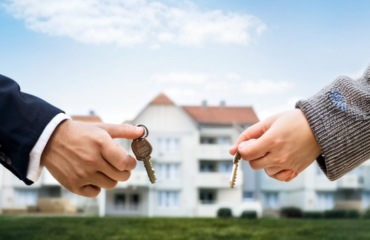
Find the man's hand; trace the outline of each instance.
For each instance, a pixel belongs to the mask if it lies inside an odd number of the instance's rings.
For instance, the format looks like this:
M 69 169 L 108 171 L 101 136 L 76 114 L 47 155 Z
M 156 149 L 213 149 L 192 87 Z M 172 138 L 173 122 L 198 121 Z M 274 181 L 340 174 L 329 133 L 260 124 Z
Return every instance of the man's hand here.
M 309 166 L 321 153 L 320 148 L 306 118 L 301 110 L 295 109 L 272 116 L 261 122 L 254 125 L 243 132 L 235 144 L 230 150 L 230 154 L 234 155 L 238 149 L 244 160 L 249 161 L 251 168 L 255 170 L 264 169 L 269 176 L 281 181 L 289 181 L 296 177 L 301 172 Z
M 112 138 L 121 138 L 134 139 L 142 136 L 144 130 L 140 127 L 136 127 L 128 125 L 100 124 L 90 124 L 66 120 L 58 126 L 49 140 L 43 152 L 41 159 L 41 164 L 45 166 L 57 181 L 68 190 L 79 195 L 92 198 L 97 196 L 100 192 L 101 188 L 109 189 L 113 189 L 116 185 L 118 181 L 127 181 L 131 175 L 131 171 L 136 167 L 136 160 L 131 156 L 127 154 L 126 150 L 115 142 Z

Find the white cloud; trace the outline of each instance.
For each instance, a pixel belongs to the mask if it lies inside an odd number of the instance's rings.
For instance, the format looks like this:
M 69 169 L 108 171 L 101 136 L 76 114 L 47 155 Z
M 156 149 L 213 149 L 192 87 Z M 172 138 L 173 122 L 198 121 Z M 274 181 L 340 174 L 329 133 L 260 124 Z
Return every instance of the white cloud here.
M 229 73 L 225 75 L 226 78 L 230 80 L 239 80 L 241 78 L 239 74 L 235 73 Z
M 295 107 L 296 102 L 305 98 L 299 97 L 291 97 L 289 100 L 284 103 L 275 104 L 274 102 L 271 102 L 272 107 L 265 107 L 255 108 L 258 109 L 257 113 L 261 121 L 262 120 L 263 120 L 270 116 L 274 115 L 281 112 L 294 109 Z
M 156 50 L 160 48 L 160 45 L 156 44 L 154 44 L 149 47 L 151 50 Z
M 240 92 L 252 95 L 262 95 L 275 94 L 279 94 L 285 92 L 285 91 L 290 89 L 295 86 L 294 85 L 293 83 L 285 81 L 275 81 L 263 79 L 262 80 L 254 81 L 246 81 L 242 82 Z
M 179 7 L 171 7 L 159 2 L 142 0 L 113 0 L 109 1 L 103 0 L 9 0 L 5 6 L 9 13 L 19 19 L 23 19 L 27 27 L 34 31 L 56 36 L 66 36 L 80 42 L 96 44 L 116 44 L 122 46 L 129 46 L 149 42 L 168 42 L 181 45 L 201 45 L 207 42 L 214 42 L 224 44 L 236 44 L 247 45 L 254 35 L 259 35 L 266 29 L 266 25 L 256 17 L 242 13 L 230 12 L 225 13 L 219 10 L 200 10 L 192 3 L 187 1 Z
M 203 95 L 202 94 L 198 92 L 193 89 L 189 88 L 169 88 L 164 90 L 164 92 L 170 96 L 174 96 L 177 98 L 196 98 L 203 97 Z
M 285 81 L 276 81 L 261 79 L 263 80 L 253 81 L 250 80 L 246 81 L 236 81 L 233 79 L 237 79 L 236 75 L 232 78 L 228 78 L 234 80 L 222 81 L 214 81 L 212 82 L 208 81 L 205 85 L 205 91 L 232 91 L 234 94 L 237 93 L 252 95 L 263 95 L 280 94 L 294 87 L 293 83 Z
M 209 76 L 206 74 L 193 73 L 185 72 L 173 72 L 171 73 L 158 75 L 154 75 L 151 79 L 153 81 L 160 85 L 160 84 L 169 83 L 178 84 L 182 83 L 199 84 L 203 83 L 207 80 Z

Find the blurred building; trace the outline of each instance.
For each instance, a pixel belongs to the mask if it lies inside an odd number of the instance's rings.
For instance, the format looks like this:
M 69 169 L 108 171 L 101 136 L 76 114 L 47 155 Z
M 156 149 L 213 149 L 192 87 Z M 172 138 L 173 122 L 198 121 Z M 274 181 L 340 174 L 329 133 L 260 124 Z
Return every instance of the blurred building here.
M 153 145 L 152 162 L 158 179 L 156 184 L 150 184 L 142 162 L 138 162 L 138 167 L 132 173 L 131 179 L 124 183 L 119 183 L 113 191 L 106 191 L 106 205 L 105 214 L 110 215 L 123 215 L 164 216 L 215 216 L 218 209 L 224 206 L 229 206 L 238 211 L 236 208 L 247 209 L 252 203 L 243 203 L 243 171 L 239 170 L 236 186 L 233 190 L 229 187 L 229 183 L 232 167 L 232 157 L 229 153 L 229 149 L 239 136 L 243 130 L 259 121 L 252 107 L 227 107 L 223 101 L 219 106 L 207 106 L 206 101 L 199 106 L 178 106 L 164 94 L 159 94 L 137 115 L 135 119 L 126 123 L 135 125 L 141 123 L 147 126 L 150 131 L 148 141 Z M 120 144 L 127 149 L 131 149 L 131 141 L 119 140 Z
M 230 207 L 235 215 L 239 215 L 243 210 L 258 209 L 262 205 L 265 214 L 274 215 L 279 208 L 286 206 L 296 206 L 306 211 L 321 211 L 336 208 L 366 209 L 370 204 L 370 165 L 366 163 L 334 182 L 330 182 L 315 162 L 290 183 L 280 182 L 268 177 L 263 171 L 253 171 L 247 162 L 241 161 L 235 188 L 230 190 L 229 183 L 232 166 L 232 158 L 229 154 L 229 149 L 243 131 L 259 121 L 252 107 L 231 107 L 222 102 L 217 106 L 209 106 L 204 102 L 198 106 L 178 106 L 164 94 L 159 94 L 131 121 L 125 123 L 134 125 L 142 122 L 150 130 L 148 140 L 153 146 L 152 161 L 158 181 L 154 184 L 150 183 L 142 162 L 138 162 L 138 165 L 127 182 L 118 183 L 115 189 L 108 191 L 103 190 L 97 199 L 90 199 L 72 194 L 61 186 L 45 168 L 38 182 L 31 186 L 27 186 L 5 169 L 0 169 L 1 208 L 23 208 L 36 205 L 38 198 L 66 198 L 84 214 L 141 216 L 214 217 L 220 207 Z M 103 122 L 92 112 L 86 116 L 72 116 L 73 120 L 85 122 Z M 131 140 L 117 139 L 117 143 L 130 150 Z

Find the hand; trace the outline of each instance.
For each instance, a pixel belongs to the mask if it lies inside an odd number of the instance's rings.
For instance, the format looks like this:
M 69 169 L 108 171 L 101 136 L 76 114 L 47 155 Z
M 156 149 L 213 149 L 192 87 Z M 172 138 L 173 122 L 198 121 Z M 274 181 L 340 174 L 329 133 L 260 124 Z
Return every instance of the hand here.
M 100 124 L 90 124 L 66 120 L 58 126 L 49 140 L 43 152 L 41 159 L 41 164 L 46 167 L 53 176 L 60 184 L 73 193 L 83 196 L 92 198 L 97 196 L 100 192 L 101 188 L 109 189 L 113 189 L 116 185 L 118 181 L 127 181 L 131 175 L 131 171 L 136 167 L 136 161 L 132 156 L 128 155 L 125 149 L 117 144 L 112 138 L 121 138 L 134 139 L 143 135 L 144 131 L 141 127 L 136 127 L 128 125 Z
M 306 118 L 300 109 L 295 109 L 278 114 L 270 117 L 265 120 L 254 125 L 243 132 L 235 144 L 230 150 L 230 154 L 234 155 L 238 149 L 244 160 L 249 161 L 250 165 L 254 170 L 265 169 L 266 173 L 271 177 L 281 181 L 289 181 L 296 177 L 301 172 L 309 166 L 321 153 L 320 148 Z M 252 139 L 256 140 L 248 141 Z

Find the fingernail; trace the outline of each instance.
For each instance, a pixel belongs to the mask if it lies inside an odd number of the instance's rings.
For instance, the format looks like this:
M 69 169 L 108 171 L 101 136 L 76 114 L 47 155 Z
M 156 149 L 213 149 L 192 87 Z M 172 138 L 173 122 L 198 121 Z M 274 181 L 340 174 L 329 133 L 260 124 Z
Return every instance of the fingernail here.
M 239 144 L 238 149 L 240 150 L 244 148 L 247 144 L 244 142 L 243 142 Z
M 294 177 L 294 176 L 296 173 L 294 171 L 293 173 L 290 177 L 290 178 Z
M 136 131 L 138 134 L 142 134 L 143 130 L 143 128 L 141 127 L 136 127 Z

